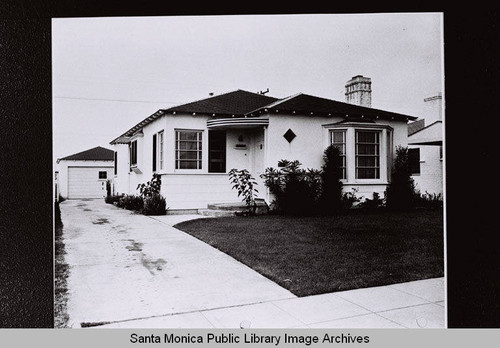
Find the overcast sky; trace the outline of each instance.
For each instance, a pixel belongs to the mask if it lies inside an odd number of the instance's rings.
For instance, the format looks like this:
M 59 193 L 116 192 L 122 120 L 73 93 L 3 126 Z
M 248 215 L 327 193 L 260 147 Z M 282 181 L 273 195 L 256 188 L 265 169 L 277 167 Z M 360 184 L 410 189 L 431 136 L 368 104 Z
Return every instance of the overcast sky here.
M 52 19 L 53 103 L 54 159 L 99 146 L 110 148 L 109 142 L 157 110 L 223 93 L 239 89 L 255 92 L 269 88 L 269 96 L 281 98 L 300 92 L 345 102 L 344 85 L 352 77 L 359 74 L 372 78 L 372 107 L 422 117 L 423 99 L 443 90 L 443 58 L 442 15 L 435 13 L 411 14 L 211 16 L 76 18 Z

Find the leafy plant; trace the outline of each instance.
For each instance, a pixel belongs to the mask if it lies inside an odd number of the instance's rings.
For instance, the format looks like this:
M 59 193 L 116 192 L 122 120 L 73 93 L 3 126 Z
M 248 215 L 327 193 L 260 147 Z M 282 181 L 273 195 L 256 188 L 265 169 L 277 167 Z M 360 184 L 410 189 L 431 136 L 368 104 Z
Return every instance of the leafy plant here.
M 146 184 L 143 183 L 138 185 L 137 188 L 139 190 L 141 197 L 145 198 L 153 196 L 155 194 L 160 194 L 161 186 L 161 177 L 160 175 L 155 173 L 152 178 L 150 182 L 149 180 Z
M 369 210 L 374 210 L 380 208 L 384 206 L 384 199 L 380 198 L 380 197 L 379 193 L 375 192 L 373 194 L 373 198 L 371 199 L 366 198 L 361 204 L 360 202 L 360 208 L 366 209 Z
M 256 208 L 256 204 L 255 200 L 258 190 L 254 187 L 258 185 L 248 170 L 244 169 L 240 170 L 233 168 L 228 172 L 229 179 L 233 185 L 231 189 L 236 189 L 238 193 L 238 197 L 242 196 L 244 201 L 247 206 L 248 210 L 255 214 Z
M 341 203 L 342 209 L 351 209 L 354 205 L 362 200 L 363 196 L 359 197 L 357 197 L 357 192 L 358 194 L 359 189 L 356 188 L 352 188 L 351 192 L 345 192 L 342 196 Z
M 415 189 L 414 179 L 411 176 L 411 170 L 408 155 L 408 147 L 397 146 L 396 150 L 396 157 L 394 161 L 392 172 L 392 178 L 386 190 L 386 204 L 388 209 L 395 210 L 409 210 L 414 207 Z

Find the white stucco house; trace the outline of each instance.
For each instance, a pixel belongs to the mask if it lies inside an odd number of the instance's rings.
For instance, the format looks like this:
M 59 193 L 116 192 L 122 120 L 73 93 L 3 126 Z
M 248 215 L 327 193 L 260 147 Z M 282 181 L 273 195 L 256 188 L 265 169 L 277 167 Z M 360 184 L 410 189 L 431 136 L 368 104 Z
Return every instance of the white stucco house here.
M 424 117 L 408 125 L 408 144 L 412 165 L 412 177 L 415 181 L 416 189 L 422 194 L 443 194 L 443 111 L 442 94 L 438 93 L 430 97 L 424 99 L 426 110 Z
M 114 151 L 101 147 L 96 147 L 78 153 L 61 158 L 56 161 L 56 185 L 58 193 L 64 198 L 69 199 L 94 198 L 101 198 L 106 196 L 106 180 L 113 178 L 114 158 Z
M 238 202 L 242 201 L 231 187 L 227 173 L 232 168 L 249 170 L 259 183 L 259 197 L 270 203 L 271 196 L 259 177 L 267 167 L 277 167 L 280 159 L 299 160 L 304 168 L 321 168 L 323 152 L 329 144 L 334 143 L 341 149 L 344 156 L 344 190 L 359 189 L 358 194 L 371 198 L 374 191 L 382 195 L 390 179 L 390 170 L 396 146 L 407 146 L 407 122 L 417 117 L 371 108 L 371 79 L 357 75 L 346 84 L 346 103 L 300 93 L 281 99 L 258 93 L 238 90 L 158 111 L 138 123 L 110 142 L 115 152 L 115 173 L 113 179 L 114 194 L 136 194 L 137 185 L 149 181 L 154 173 L 160 174 L 162 181 L 161 191 L 171 211 L 206 209 L 208 204 Z M 366 106 L 350 104 L 359 103 Z

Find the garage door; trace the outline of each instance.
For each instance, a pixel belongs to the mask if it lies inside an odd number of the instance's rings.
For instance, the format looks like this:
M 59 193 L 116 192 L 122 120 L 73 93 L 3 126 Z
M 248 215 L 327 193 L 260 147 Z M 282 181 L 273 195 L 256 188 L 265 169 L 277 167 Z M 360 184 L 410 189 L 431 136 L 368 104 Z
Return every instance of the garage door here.
M 113 167 L 68 167 L 68 198 L 101 198 L 106 196 L 106 179 L 110 179 L 113 171 Z

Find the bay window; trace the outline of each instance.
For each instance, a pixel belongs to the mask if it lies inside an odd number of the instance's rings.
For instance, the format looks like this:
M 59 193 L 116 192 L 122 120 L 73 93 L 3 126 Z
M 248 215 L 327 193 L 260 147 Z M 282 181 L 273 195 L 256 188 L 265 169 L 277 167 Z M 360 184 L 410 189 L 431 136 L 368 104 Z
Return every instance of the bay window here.
M 346 173 L 346 131 L 344 130 L 334 130 L 330 131 L 330 144 L 331 144 L 339 149 L 340 153 L 341 160 L 342 166 L 341 165 L 342 173 L 342 179 L 346 179 L 347 178 Z

